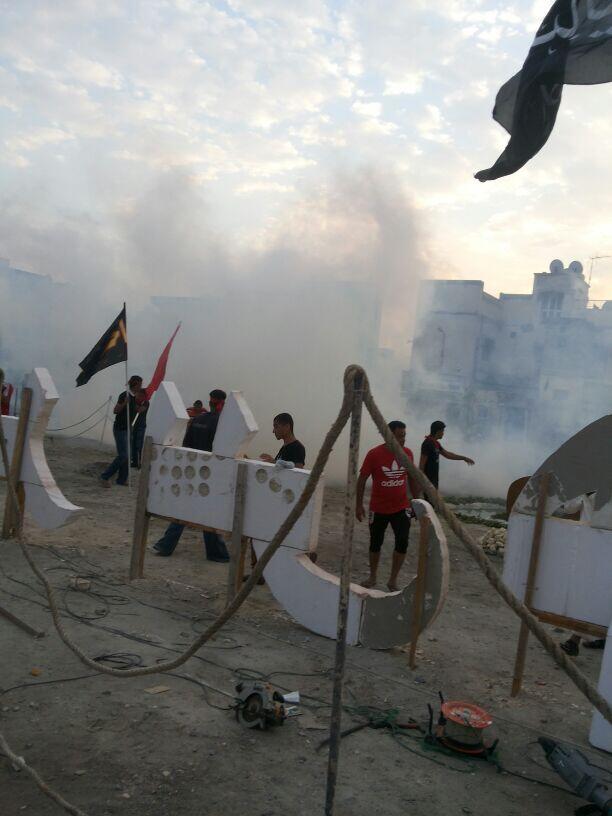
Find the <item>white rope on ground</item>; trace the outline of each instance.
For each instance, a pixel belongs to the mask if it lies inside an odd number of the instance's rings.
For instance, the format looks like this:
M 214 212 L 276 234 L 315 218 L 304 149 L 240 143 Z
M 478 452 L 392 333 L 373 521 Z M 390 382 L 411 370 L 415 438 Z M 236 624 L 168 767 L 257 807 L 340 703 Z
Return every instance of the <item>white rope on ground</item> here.
M 116 669 L 97 663 L 90 658 L 73 642 L 64 629 L 54 590 L 48 579 L 35 562 L 25 539 L 21 513 L 18 517 L 17 539 L 23 554 L 30 567 L 45 589 L 54 625 L 62 641 L 84 664 L 95 671 L 117 677 L 138 677 L 172 671 L 185 663 L 237 612 L 257 583 L 267 565 L 303 512 L 311 498 L 322 475 L 334 445 L 350 415 L 351 409 L 351 392 L 349 384 L 360 369 L 354 366 L 348 368 L 345 373 L 344 399 L 337 418 L 326 436 L 300 498 L 279 529 L 253 569 L 249 577 L 232 601 L 209 627 L 182 653 L 173 660 L 151 666 L 126 669 Z M 0 441 L 7 471 L 8 456 L 0 417 Z M 15 488 L 9 480 L 7 493 L 14 506 L 18 506 Z
M 28 765 L 24 758 L 15 753 L 10 747 L 2 733 L 0 731 L 0 747 L 9 760 L 17 767 L 26 772 L 36 783 L 40 790 L 68 812 L 74 816 L 88 816 L 85 812 L 70 803 L 46 783 L 44 781 L 35 769 Z
M 377 428 L 391 449 L 408 472 L 424 489 L 434 507 L 442 516 L 478 564 L 491 584 L 515 613 L 522 619 L 555 661 L 608 722 L 612 722 L 612 707 L 563 652 L 532 613 L 507 587 L 482 549 L 448 507 L 432 484 L 407 456 L 389 429 L 371 394 L 367 376 L 361 367 L 353 365 L 347 368 L 344 375 L 344 397 L 338 416 L 326 436 L 300 498 L 254 567 L 250 576 L 231 602 L 209 627 L 181 654 L 173 660 L 153 666 L 128 669 L 114 669 L 97 663 L 87 656 L 70 638 L 64 629 L 52 586 L 32 557 L 23 532 L 23 516 L 17 512 L 19 520 L 17 537 L 22 552 L 32 570 L 42 583 L 46 593 L 54 625 L 62 641 L 84 664 L 100 673 L 125 678 L 172 671 L 190 659 L 240 608 L 262 575 L 265 568 L 307 506 L 321 477 L 334 445 L 351 413 L 352 384 L 356 376 L 363 376 L 363 400 Z M 85 816 L 49 788 L 32 769 L 28 769 L 40 788 L 76 816 Z M 7 449 L 0 415 L 0 443 L 5 472 L 10 473 Z M 7 483 L 9 500 L 15 508 L 19 507 L 15 488 L 10 479 Z M 2 745 L 7 745 L 1 733 Z M 17 756 L 7 747 L 11 756 Z
M 240 608 L 262 575 L 265 568 L 305 509 L 321 477 L 334 445 L 351 413 L 352 382 L 357 375 L 364 375 L 363 400 L 378 430 L 408 472 L 424 489 L 434 507 L 442 516 L 478 564 L 491 584 L 509 606 L 525 623 L 555 661 L 606 720 L 612 723 L 612 707 L 561 649 L 531 612 L 504 583 L 490 560 L 466 528 L 457 518 L 428 479 L 407 456 L 391 432 L 372 396 L 366 373 L 360 366 L 352 365 L 345 370 L 343 403 L 336 419 L 326 436 L 301 496 L 258 561 L 247 580 L 232 601 L 211 625 L 181 654 L 173 660 L 153 666 L 121 670 L 103 666 L 90 659 L 70 638 L 64 629 L 52 586 L 33 559 L 24 538 L 22 520 L 18 528 L 18 542 L 28 563 L 45 588 L 54 625 L 62 640 L 85 665 L 99 672 L 123 678 L 148 675 L 174 670 L 191 658 Z M 0 440 L 6 469 L 8 461 L 0 417 Z M 13 485 L 8 481 L 9 498 L 17 507 L 17 497 Z

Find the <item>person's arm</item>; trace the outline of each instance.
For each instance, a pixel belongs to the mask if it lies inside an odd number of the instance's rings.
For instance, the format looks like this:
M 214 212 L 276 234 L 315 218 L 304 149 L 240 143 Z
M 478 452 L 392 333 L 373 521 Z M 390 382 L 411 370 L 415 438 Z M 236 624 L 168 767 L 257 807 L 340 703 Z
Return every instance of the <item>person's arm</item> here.
M 425 468 L 428 460 L 428 456 L 422 452 L 421 453 L 419 463 L 419 469 L 424 472 L 425 472 Z
M 454 453 L 440 447 L 440 454 L 447 459 L 452 460 L 459 461 L 463 461 L 471 466 L 475 464 L 474 460 L 468 457 Z
M 368 476 L 363 473 L 360 473 L 358 479 L 356 491 L 356 519 L 360 522 L 365 518 L 365 509 L 363 503 L 366 481 L 367 483 Z

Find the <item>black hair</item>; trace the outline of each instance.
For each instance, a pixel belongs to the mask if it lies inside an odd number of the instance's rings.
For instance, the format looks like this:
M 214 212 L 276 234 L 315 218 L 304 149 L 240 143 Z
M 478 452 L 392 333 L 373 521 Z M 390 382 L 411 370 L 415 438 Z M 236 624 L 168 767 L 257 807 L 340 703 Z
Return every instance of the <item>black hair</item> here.
M 294 422 L 293 418 L 290 414 L 286 412 L 282 412 L 274 417 L 273 422 L 283 425 L 289 425 L 292 432 L 294 428 Z
M 439 431 L 444 430 L 446 426 L 445 423 L 440 420 L 437 420 L 431 423 L 430 430 L 430 434 L 433 435 Z
M 226 400 L 227 397 L 226 392 L 220 389 L 214 389 L 209 394 L 210 398 L 217 400 Z
M 133 385 L 138 381 L 143 382 L 143 378 L 139 375 L 133 375 L 129 378 L 128 385 L 132 386 Z
M 399 428 L 404 429 L 406 428 L 406 424 L 403 422 L 399 420 L 394 420 L 390 422 L 389 421 L 388 426 L 391 431 L 394 431 Z
M 202 400 L 198 399 L 194 401 L 193 406 L 194 407 L 203 407 L 203 403 Z

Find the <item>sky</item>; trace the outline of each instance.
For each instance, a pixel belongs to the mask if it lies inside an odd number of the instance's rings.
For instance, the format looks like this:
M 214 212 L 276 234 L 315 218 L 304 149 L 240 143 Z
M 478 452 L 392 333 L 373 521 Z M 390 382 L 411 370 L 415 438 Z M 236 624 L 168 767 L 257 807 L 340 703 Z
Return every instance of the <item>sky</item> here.
M 439 0 L 332 0 L 223 0 L 204 2 L 193 0 L 64 0 L 60 2 L 3 2 L 0 35 L 0 254 L 17 266 L 63 279 L 89 278 L 156 294 L 191 293 L 228 268 L 227 258 L 264 257 L 288 241 L 328 266 L 338 257 L 355 264 L 371 233 L 383 229 L 375 212 L 410 211 L 407 229 L 418 238 L 418 249 L 405 257 L 407 282 L 423 276 L 482 279 L 490 292 L 530 292 L 533 273 L 545 270 L 553 258 L 582 260 L 588 273 L 591 255 L 612 255 L 611 85 L 566 88 L 555 131 L 542 152 L 514 176 L 480 185 L 472 174 L 494 163 L 508 136 L 490 117 L 497 89 L 520 68 L 549 1 Z M 612 299 L 612 259 L 594 264 L 591 297 Z M 364 207 L 363 199 L 378 196 L 385 206 Z M 257 264 L 249 263 L 244 274 L 256 274 Z

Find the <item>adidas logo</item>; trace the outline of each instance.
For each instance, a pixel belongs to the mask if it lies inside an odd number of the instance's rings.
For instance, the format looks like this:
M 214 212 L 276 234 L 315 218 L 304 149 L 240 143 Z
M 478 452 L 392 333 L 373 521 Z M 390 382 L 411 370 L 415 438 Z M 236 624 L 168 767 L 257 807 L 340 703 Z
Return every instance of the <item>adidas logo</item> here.
M 389 468 L 382 466 L 382 471 L 387 478 L 381 482 L 381 486 L 388 487 L 395 487 L 400 486 L 404 483 L 405 469 L 398 465 L 397 461 L 394 460 Z

